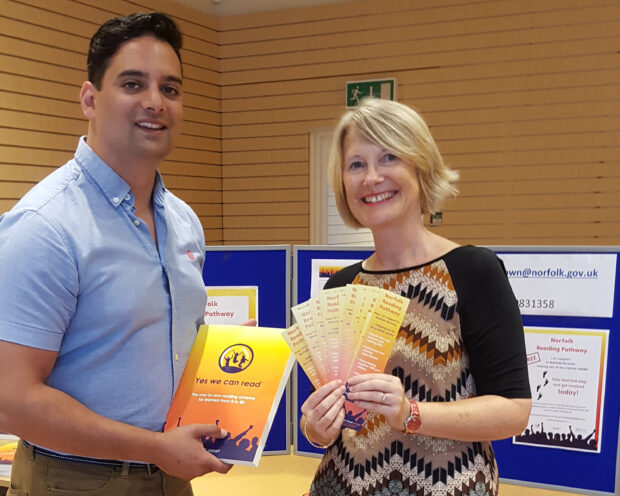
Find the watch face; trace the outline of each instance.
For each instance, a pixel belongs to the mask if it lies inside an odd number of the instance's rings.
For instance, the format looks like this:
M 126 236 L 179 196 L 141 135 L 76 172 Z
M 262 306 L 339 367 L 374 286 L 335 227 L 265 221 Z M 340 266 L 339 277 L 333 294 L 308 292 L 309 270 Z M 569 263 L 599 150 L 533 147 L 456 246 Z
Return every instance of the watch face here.
M 406 433 L 410 434 L 414 433 L 419 429 L 421 424 L 421 420 L 419 416 L 416 416 L 412 415 L 407 419 L 406 424 Z
M 410 399 L 410 414 L 405 421 L 405 433 L 409 434 L 413 434 L 420 428 L 421 424 L 421 418 L 419 413 L 419 409 L 416 402 Z

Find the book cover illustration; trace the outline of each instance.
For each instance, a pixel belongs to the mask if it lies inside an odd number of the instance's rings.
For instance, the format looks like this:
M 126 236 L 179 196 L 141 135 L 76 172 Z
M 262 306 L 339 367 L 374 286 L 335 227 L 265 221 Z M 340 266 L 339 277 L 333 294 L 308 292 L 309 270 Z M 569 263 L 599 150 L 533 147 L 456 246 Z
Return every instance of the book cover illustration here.
M 361 285 L 348 285 L 344 287 L 323 290 L 318 296 L 291 308 L 297 322 L 283 332 L 283 336 L 306 374 L 315 388 L 335 379 L 341 379 L 345 384 L 352 375 L 371 373 L 383 373 L 410 300 L 393 292 L 379 288 Z M 360 430 L 366 418 L 366 411 L 349 400 L 345 391 L 345 417 L 343 427 Z
M 0 476 L 10 477 L 12 466 L 19 439 L 15 436 L 3 433 L 0 433 Z
M 282 335 L 282 329 L 231 325 L 202 325 L 199 330 L 164 426 L 165 431 L 181 426 L 196 423 L 218 425 L 229 433 L 224 439 L 204 438 L 202 443 L 208 451 L 227 463 L 258 466 L 271 425 L 294 363 L 294 357 Z

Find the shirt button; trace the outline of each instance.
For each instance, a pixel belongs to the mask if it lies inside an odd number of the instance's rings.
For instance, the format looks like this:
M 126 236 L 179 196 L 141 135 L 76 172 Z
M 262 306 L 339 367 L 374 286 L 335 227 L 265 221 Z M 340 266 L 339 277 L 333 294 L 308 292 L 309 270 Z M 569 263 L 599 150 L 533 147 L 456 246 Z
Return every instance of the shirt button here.
M 139 226 L 140 225 L 140 221 L 137 219 L 133 221 L 133 222 L 135 226 Z
M 129 196 L 131 195 L 127 194 L 124 199 L 126 200 L 124 201 L 129 201 L 131 197 Z
M 179 359 L 179 355 L 177 354 L 175 354 L 175 360 L 178 361 Z
M 113 200 L 114 203 L 117 204 L 121 201 L 120 200 L 118 197 L 114 197 Z

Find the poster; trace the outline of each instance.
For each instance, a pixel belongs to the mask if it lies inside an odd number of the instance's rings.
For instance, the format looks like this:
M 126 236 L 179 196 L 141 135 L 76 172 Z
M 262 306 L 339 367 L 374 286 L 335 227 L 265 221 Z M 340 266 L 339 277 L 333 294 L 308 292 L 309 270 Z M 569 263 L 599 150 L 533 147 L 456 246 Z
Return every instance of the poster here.
M 258 286 L 206 286 L 207 300 L 205 311 L 205 324 L 241 325 L 251 319 L 256 319 L 258 323 Z
M 597 317 L 612 318 L 614 297 L 617 255 L 613 253 L 497 253 L 504 263 L 509 280 L 518 302 L 522 315 L 571 316 Z
M 525 327 L 525 335 L 529 376 L 533 404 L 528 426 L 523 433 L 513 439 L 514 444 L 524 444 L 544 447 L 601 453 L 602 425 L 609 330 L 588 329 L 536 328 Z
M 317 297 L 327 281 L 332 275 L 343 268 L 354 264 L 360 261 L 359 259 L 311 259 L 311 289 L 310 294 L 311 298 Z

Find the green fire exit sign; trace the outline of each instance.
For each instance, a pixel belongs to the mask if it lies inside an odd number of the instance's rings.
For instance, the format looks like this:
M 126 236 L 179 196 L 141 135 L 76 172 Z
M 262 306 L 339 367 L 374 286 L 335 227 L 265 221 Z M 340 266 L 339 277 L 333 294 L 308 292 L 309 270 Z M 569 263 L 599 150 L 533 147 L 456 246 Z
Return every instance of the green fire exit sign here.
M 389 78 L 391 79 L 375 80 L 366 80 L 346 83 L 346 107 L 349 108 L 357 106 L 364 97 L 370 97 L 381 98 L 391 100 L 395 100 L 395 78 Z

